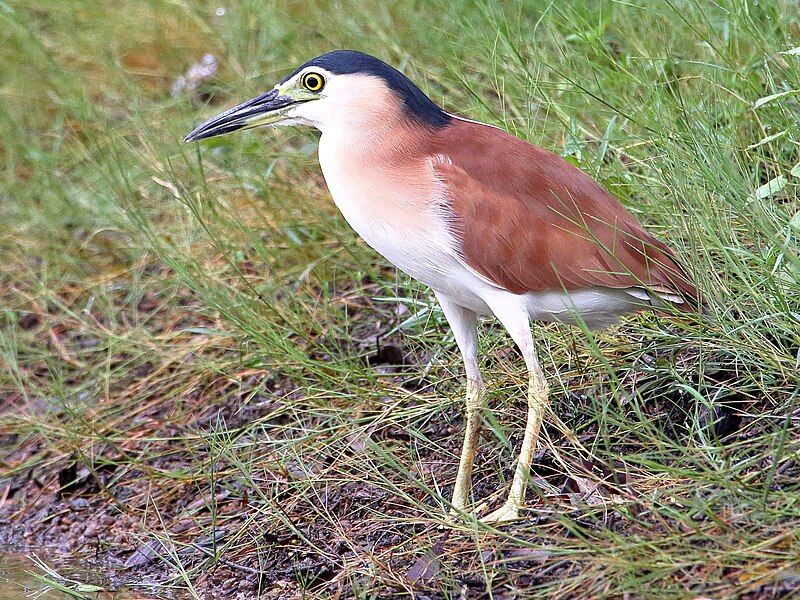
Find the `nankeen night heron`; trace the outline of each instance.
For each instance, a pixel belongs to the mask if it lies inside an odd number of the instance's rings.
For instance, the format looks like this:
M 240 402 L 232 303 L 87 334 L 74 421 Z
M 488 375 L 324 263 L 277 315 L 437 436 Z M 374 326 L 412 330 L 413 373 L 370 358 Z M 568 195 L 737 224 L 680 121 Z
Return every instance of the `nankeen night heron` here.
M 529 374 L 527 425 L 508 498 L 502 506 L 482 519 L 487 523 L 517 519 L 524 501 L 527 480 L 548 398 L 548 386 L 535 351 L 529 320 L 582 323 L 593 329 L 609 325 L 625 314 L 647 308 L 671 305 L 688 310 L 698 304 L 698 292 L 672 251 L 644 230 L 632 215 L 598 183 L 557 155 L 523 141 L 498 128 L 460 117 L 443 110 L 400 72 L 374 57 L 356 51 L 334 51 L 308 61 L 270 90 L 203 123 L 185 138 L 188 142 L 263 125 L 310 125 L 320 130 L 319 161 L 332 198 L 348 222 L 367 243 L 395 265 L 433 290 L 453 331 L 466 369 L 466 431 L 451 503 L 456 513 L 469 510 L 471 475 L 481 425 L 484 389 L 477 356 L 477 315 L 495 315 L 506 328 L 523 355 Z

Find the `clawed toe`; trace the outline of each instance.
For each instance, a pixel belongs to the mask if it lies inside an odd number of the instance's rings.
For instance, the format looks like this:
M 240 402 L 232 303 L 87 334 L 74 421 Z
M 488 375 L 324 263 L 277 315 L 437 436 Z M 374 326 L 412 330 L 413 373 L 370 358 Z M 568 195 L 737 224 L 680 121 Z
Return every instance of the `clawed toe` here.
M 519 513 L 519 508 L 517 505 L 510 503 L 504 503 L 501 507 L 479 519 L 483 524 L 502 524 L 517 520 L 520 518 Z

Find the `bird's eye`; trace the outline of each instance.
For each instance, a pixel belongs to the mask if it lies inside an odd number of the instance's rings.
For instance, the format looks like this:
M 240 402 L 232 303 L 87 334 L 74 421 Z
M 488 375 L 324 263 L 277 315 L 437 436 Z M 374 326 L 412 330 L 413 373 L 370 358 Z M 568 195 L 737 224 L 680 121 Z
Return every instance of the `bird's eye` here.
M 304 87 L 308 90 L 313 92 L 317 92 L 321 91 L 325 84 L 325 80 L 319 73 L 313 72 L 309 72 L 304 75 L 302 79 L 302 83 Z

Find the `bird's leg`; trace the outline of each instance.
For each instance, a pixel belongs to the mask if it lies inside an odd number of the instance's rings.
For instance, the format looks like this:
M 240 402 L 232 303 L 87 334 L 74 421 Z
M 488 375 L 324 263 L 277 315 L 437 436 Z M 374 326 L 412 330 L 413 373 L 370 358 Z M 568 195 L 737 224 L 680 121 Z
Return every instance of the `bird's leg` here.
M 467 377 L 466 406 L 466 423 L 465 434 L 452 499 L 453 510 L 467 512 L 471 485 L 471 478 L 474 460 L 477 449 L 481 426 L 481 410 L 483 406 L 483 385 L 480 377 L 476 380 Z
M 517 519 L 520 511 L 524 504 L 526 488 L 533 456 L 536 449 L 542 421 L 547 407 L 549 387 L 540 371 L 538 375 L 532 374 L 529 381 L 528 398 L 528 412 L 525 432 L 508 498 L 500 508 L 483 517 L 481 521 L 485 523 L 500 523 Z
M 524 437 L 508 498 L 500 508 L 483 517 L 481 521 L 485 523 L 500 523 L 517 519 L 525 499 L 525 494 L 530 468 L 537 444 L 543 418 L 547 407 L 549 388 L 536 355 L 527 314 L 520 311 L 509 311 L 505 306 L 492 309 L 507 329 L 524 356 L 529 373 L 528 401 L 528 411 Z
M 483 407 L 483 385 L 477 361 L 477 317 L 475 313 L 437 294 L 442 310 L 452 329 L 464 361 L 467 380 L 466 403 L 466 428 L 452 500 L 453 512 L 464 512 L 468 510 L 471 484 L 471 476 L 481 428 L 481 411 Z

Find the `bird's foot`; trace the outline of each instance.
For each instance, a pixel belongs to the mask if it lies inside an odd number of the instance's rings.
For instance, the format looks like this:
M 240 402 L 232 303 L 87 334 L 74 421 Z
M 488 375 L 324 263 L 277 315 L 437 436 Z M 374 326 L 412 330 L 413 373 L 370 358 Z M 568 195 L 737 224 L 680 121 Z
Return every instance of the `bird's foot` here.
M 452 523 L 458 523 L 463 522 L 465 515 L 469 514 L 470 510 L 468 503 L 465 498 L 454 497 L 450 509 L 447 514 L 448 521 Z
M 506 502 L 499 508 L 480 518 L 480 521 L 485 524 L 502 524 L 520 519 L 519 512 L 520 507 L 516 503 L 510 502 Z
M 459 511 L 454 509 L 451 509 L 446 513 L 445 518 L 445 523 L 450 526 L 457 527 L 463 525 L 465 518 L 465 513 Z

